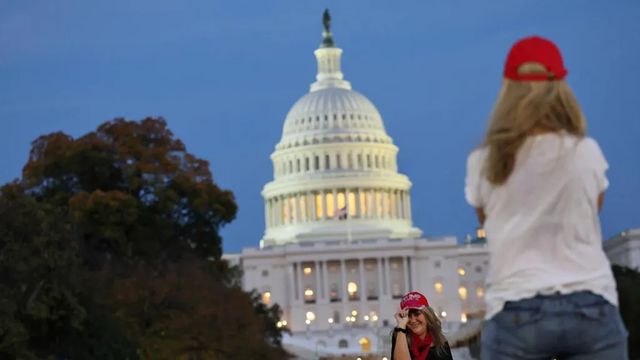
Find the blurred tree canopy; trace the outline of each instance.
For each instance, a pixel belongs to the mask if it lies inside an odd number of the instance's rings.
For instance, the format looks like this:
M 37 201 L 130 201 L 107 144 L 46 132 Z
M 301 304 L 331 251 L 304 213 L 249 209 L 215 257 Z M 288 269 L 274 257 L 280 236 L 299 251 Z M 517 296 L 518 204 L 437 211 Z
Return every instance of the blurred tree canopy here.
M 20 180 L 4 185 L 0 190 L 0 358 L 105 359 L 201 359 L 282 359 L 288 357 L 281 347 L 281 330 L 275 326 L 282 312 L 277 306 L 266 307 L 255 293 L 245 293 L 237 286 L 239 270 L 221 260 L 222 248 L 219 229 L 234 219 L 238 208 L 232 193 L 219 188 L 214 182 L 207 162 L 187 152 L 183 143 L 174 137 L 162 118 L 147 118 L 139 122 L 116 119 L 77 139 L 60 132 L 42 136 L 35 140 Z

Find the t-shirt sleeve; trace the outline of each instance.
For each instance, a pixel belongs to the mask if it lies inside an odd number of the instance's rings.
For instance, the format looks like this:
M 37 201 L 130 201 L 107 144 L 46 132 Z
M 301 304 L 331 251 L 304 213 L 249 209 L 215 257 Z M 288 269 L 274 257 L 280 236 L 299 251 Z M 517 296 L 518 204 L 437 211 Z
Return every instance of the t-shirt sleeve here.
M 609 187 L 609 181 L 606 175 L 606 172 L 609 167 L 609 165 L 597 142 L 591 138 L 585 138 L 582 142 L 583 153 L 588 165 L 588 169 L 595 178 L 598 191 L 599 194 L 603 192 Z
M 480 207 L 484 207 L 485 203 L 484 198 L 483 200 L 481 189 L 483 180 L 482 175 L 482 170 L 484 159 L 484 152 L 481 148 L 472 152 L 467 159 L 467 170 L 465 182 L 465 197 L 467 202 L 472 206 L 477 208 Z

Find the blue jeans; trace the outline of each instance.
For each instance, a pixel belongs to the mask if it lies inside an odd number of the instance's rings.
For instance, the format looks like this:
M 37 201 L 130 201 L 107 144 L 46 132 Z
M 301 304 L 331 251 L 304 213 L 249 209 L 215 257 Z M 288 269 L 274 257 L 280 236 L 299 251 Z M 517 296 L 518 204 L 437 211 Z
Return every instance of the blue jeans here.
M 546 360 L 554 359 L 589 360 L 628 360 L 627 339 L 627 332 L 621 318 L 618 308 L 612 305 L 600 296 L 587 291 L 568 294 L 540 295 L 532 298 L 506 303 L 502 311 L 484 322 L 481 335 L 481 359 L 486 360 L 525 359 Z

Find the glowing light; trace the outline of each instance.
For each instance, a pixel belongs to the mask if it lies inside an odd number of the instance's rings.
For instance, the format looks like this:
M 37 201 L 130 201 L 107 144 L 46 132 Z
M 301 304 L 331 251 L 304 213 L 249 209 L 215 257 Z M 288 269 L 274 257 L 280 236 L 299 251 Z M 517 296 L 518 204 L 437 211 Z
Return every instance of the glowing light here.
M 287 326 L 287 321 L 283 320 L 282 323 L 283 326 Z
M 357 316 L 358 312 L 356 310 L 352 310 L 351 315 L 353 316 Z
M 440 282 L 436 282 L 434 285 L 435 291 L 440 294 L 443 293 L 443 284 Z
M 356 283 L 354 282 L 349 282 L 347 286 L 347 290 L 350 295 L 352 295 L 356 293 L 358 289 L 358 287 Z
M 368 321 L 369 320 L 369 316 L 367 315 L 366 315 L 363 317 L 365 321 Z
M 278 321 L 276 325 L 279 329 L 280 328 L 283 327 L 283 323 L 280 321 Z
M 262 301 L 265 305 L 269 305 L 270 304 L 271 292 L 269 291 L 265 291 L 262 295 Z
M 305 324 L 310 325 L 311 322 L 308 318 L 306 321 L 305 319 Z
M 306 297 L 312 297 L 314 294 L 313 290 L 311 289 L 306 289 L 304 293 Z
M 460 269 L 459 267 L 457 271 L 460 276 L 464 276 L 466 272 L 464 268 L 461 267 Z
M 461 316 L 461 321 L 462 323 L 466 323 L 467 321 L 467 317 L 466 313 L 462 313 Z
M 446 317 L 447 316 L 447 312 L 446 311 L 442 311 L 441 314 L 442 317 Z
M 308 311 L 306 314 L 306 318 L 308 321 L 312 321 L 315 320 L 316 316 L 315 315 L 312 311 Z
M 334 323 L 334 319 L 332 318 L 328 318 L 328 322 L 329 324 L 333 324 Z
M 466 287 L 462 286 L 458 288 L 458 291 L 459 295 L 462 300 L 466 300 L 468 295 Z
M 312 273 L 312 268 L 310 267 L 304 267 L 303 271 L 305 275 L 308 275 Z
M 482 287 L 478 287 L 476 290 L 476 294 L 478 298 L 483 298 L 484 294 L 484 289 Z

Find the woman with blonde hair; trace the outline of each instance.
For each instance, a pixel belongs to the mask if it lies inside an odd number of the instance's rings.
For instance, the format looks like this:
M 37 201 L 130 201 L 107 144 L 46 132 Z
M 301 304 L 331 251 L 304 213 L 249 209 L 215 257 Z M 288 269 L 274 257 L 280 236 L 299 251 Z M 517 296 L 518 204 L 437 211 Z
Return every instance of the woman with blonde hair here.
M 485 296 L 486 314 L 481 337 L 483 359 L 547 359 L 554 358 L 589 359 L 627 359 L 627 334 L 618 311 L 616 285 L 609 262 L 603 251 L 599 215 L 608 181 L 605 174 L 608 164 L 596 141 L 586 136 L 586 123 L 577 101 L 565 79 L 567 73 L 559 50 L 555 44 L 544 38 L 534 36 L 520 40 L 513 45 L 505 63 L 503 84 L 496 102 L 483 145 L 471 153 L 468 159 L 465 189 L 466 199 L 474 208 L 486 232 L 490 258 Z
M 413 291 L 404 295 L 400 303 L 400 308 L 394 316 L 397 324 L 393 331 L 392 339 L 391 360 L 451 360 L 452 357 L 449 346 L 442 332 L 441 322 L 429 304 L 425 296 L 419 292 Z

